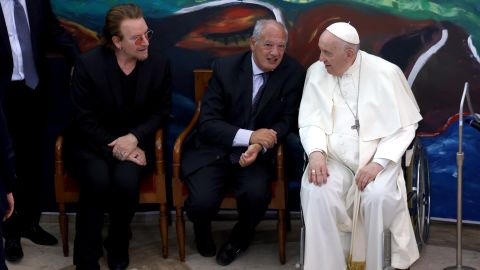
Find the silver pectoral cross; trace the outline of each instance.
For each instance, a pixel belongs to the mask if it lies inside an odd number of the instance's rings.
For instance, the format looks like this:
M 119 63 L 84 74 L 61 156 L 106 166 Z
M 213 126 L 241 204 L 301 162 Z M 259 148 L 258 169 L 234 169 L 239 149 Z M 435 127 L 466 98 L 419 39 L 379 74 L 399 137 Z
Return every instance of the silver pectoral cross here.
M 359 123 L 359 120 L 357 119 L 355 119 L 355 124 L 351 126 L 351 129 L 355 129 L 357 132 L 358 134 L 360 125 Z

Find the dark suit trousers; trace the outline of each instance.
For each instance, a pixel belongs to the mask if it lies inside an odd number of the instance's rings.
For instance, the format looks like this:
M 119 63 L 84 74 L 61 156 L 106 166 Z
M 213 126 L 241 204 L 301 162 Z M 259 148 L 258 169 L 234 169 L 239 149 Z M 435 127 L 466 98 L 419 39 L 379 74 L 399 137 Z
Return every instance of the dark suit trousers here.
M 3 231 L 2 226 L 3 228 L 1 221 L 0 223 L 0 270 L 6 270 L 7 268 L 7 267 L 5 263 L 4 243 L 2 235 Z M 3 219 L 4 214 L 1 210 L 0 212 L 0 217 L 2 217 Z
M 25 86 L 23 82 L 12 82 L 6 92 L 3 102 L 4 111 L 16 156 L 17 176 L 15 188 L 13 192 L 15 199 L 15 214 L 4 223 L 4 233 L 6 238 L 19 238 L 21 230 L 38 224 L 41 212 L 43 188 L 43 173 L 42 169 L 43 151 L 43 138 L 46 125 L 46 108 L 48 108 L 44 95 L 40 89 L 32 90 Z
M 70 172 L 79 182 L 81 189 L 76 224 L 76 230 L 74 246 L 74 264 L 80 269 L 98 269 L 98 260 L 102 255 L 102 230 L 105 211 L 109 213 L 109 225 L 108 236 L 104 243 L 110 256 L 128 256 L 128 248 L 131 237 L 131 231 L 130 226 L 139 197 L 139 183 L 142 167 L 128 161 L 89 159 L 72 161 Z
M 0 218 L 2 218 L 3 220 L 8 203 L 6 199 L 6 196 L 3 185 L 4 183 L 1 182 L 3 179 L 0 178 Z M 4 223 L 0 222 L 0 270 L 4 270 L 7 269 L 5 262 L 4 244 L 3 237 L 3 224 Z
M 185 206 L 188 217 L 196 226 L 205 227 L 209 227 L 211 221 L 216 215 L 223 199 L 228 191 L 232 190 L 236 198 L 239 217 L 239 221 L 234 227 L 230 237 L 230 241 L 242 245 L 248 245 L 253 237 L 256 226 L 264 216 L 271 198 L 270 184 L 273 177 L 274 170 L 272 165 L 265 163 L 255 162 L 250 166 L 243 168 L 236 164 L 231 164 L 228 156 L 212 163 L 198 170 L 187 177 L 186 181 L 189 191 L 189 195 Z

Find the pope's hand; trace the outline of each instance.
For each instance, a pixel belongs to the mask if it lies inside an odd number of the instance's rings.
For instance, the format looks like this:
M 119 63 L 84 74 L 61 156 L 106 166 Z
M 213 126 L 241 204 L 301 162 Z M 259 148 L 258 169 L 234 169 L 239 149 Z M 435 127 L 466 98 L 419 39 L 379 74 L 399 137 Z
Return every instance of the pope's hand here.
M 383 166 L 375 162 L 371 162 L 364 167 L 360 169 L 355 177 L 355 180 L 358 187 L 362 192 L 366 186 L 371 182 L 374 181 L 379 172 L 380 172 L 384 169 Z
M 308 172 L 308 176 L 309 182 L 319 186 L 326 183 L 329 175 L 326 162 L 326 159 L 324 155 L 321 151 L 314 151 L 316 152 L 312 152 L 309 156 L 308 166 L 307 168 Z

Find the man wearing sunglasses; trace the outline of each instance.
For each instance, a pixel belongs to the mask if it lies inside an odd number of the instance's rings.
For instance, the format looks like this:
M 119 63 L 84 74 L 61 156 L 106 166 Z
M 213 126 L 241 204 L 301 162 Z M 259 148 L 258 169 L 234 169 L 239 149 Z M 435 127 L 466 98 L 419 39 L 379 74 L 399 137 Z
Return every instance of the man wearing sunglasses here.
M 138 201 L 139 180 L 142 172 L 154 164 L 154 138 L 156 130 L 165 125 L 170 109 L 170 91 L 171 71 L 167 59 L 149 50 L 149 41 L 153 33 L 147 26 L 141 9 L 136 4 L 125 4 L 112 7 L 106 15 L 103 33 L 103 45 L 80 56 L 75 67 L 72 80 L 72 96 L 74 118 L 65 135 L 65 152 L 67 169 L 79 182 L 81 188 L 74 247 L 74 263 L 78 269 L 96 270 L 100 268 L 98 261 L 102 254 L 102 232 L 104 209 L 109 213 L 109 225 L 108 235 L 103 244 L 107 251 L 107 261 L 110 269 L 126 269 L 129 263 L 128 247 L 131 236 L 130 224 Z

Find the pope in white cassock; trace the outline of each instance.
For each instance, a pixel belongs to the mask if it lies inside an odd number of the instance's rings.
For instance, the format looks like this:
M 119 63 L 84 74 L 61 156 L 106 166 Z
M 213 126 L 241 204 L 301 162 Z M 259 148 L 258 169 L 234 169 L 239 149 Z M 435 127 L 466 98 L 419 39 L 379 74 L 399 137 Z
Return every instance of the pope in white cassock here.
M 308 165 L 302 178 L 301 201 L 305 219 L 306 233 L 304 270 L 354 270 L 358 269 L 381 270 L 383 261 L 383 232 L 390 229 L 392 235 L 392 268 L 407 269 L 419 256 L 415 238 L 407 207 L 405 186 L 400 159 L 415 136 L 416 125 L 421 119 L 418 106 L 402 71 L 395 65 L 378 57 L 359 50 L 359 36 L 354 27 L 347 23 L 340 22 L 330 25 L 319 38 L 320 58 L 308 70 L 299 113 L 299 130 L 302 144 L 308 157 Z

